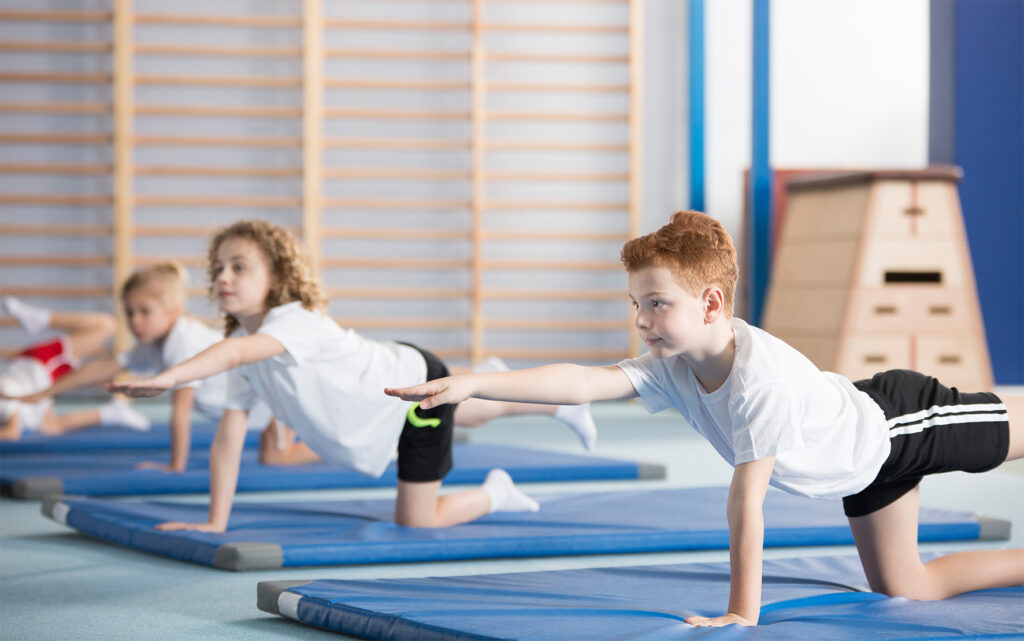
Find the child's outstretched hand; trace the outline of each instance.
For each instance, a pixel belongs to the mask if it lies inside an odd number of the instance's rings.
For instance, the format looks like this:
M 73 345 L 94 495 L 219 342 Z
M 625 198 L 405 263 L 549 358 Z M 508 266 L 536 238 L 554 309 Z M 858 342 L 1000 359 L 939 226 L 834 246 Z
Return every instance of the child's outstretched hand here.
M 471 397 L 473 393 L 473 388 L 468 379 L 472 379 L 472 375 L 461 375 L 432 380 L 419 385 L 402 388 L 385 388 L 385 394 L 401 398 L 406 401 L 418 401 L 422 409 L 429 409 L 438 405 L 458 403 Z
M 151 378 L 133 381 L 124 381 L 107 383 L 106 388 L 109 393 L 122 393 L 131 397 L 154 397 L 173 388 L 177 382 L 172 378 L 164 373 Z
M 685 622 L 696 627 L 719 627 L 734 624 L 738 624 L 742 626 L 753 626 L 757 624 L 733 613 L 728 613 L 718 617 L 707 618 L 709 617 L 694 616 L 684 619 Z
M 157 531 L 170 531 L 193 530 L 197 531 L 222 533 L 227 529 L 211 523 L 195 523 L 173 522 L 165 522 L 154 526 Z

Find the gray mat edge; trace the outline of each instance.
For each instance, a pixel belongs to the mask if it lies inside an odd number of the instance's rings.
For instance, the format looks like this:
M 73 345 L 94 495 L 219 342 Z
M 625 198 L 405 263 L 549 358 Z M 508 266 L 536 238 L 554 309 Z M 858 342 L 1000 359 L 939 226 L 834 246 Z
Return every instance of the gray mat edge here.
M 292 587 L 308 584 L 313 581 L 307 580 L 279 580 L 275 581 L 262 581 L 257 583 L 257 606 L 259 610 L 277 615 L 281 615 L 278 606 L 278 600 L 281 593 Z
M 33 478 L 21 479 L 10 485 L 10 497 L 22 500 L 43 500 L 47 495 L 56 494 L 63 494 L 63 482 L 61 478 L 57 477 L 37 477 Z
M 979 515 L 974 515 L 980 526 L 980 530 L 978 540 L 992 541 L 993 540 L 1009 540 L 1011 537 L 1012 523 L 1007 520 Z
M 637 479 L 665 479 L 667 474 L 666 467 L 662 464 L 642 462 L 637 462 Z
M 283 549 L 280 544 L 257 542 L 234 542 L 221 545 L 215 550 L 213 562 L 214 567 L 221 569 L 240 572 L 245 571 L 275 569 L 283 568 Z

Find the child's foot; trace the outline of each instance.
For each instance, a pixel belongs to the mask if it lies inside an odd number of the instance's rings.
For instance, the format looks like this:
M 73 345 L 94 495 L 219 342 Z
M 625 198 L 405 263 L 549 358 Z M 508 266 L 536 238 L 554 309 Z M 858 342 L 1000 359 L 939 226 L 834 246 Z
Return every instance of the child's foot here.
M 473 368 L 473 373 L 480 373 L 501 372 L 510 371 L 510 369 L 506 363 L 501 359 L 495 356 L 490 356 Z
M 597 430 L 590 413 L 590 403 L 579 405 L 560 405 L 553 416 L 568 425 L 579 437 L 586 450 L 591 451 L 597 442 Z
M 24 330 L 30 334 L 37 334 L 49 326 L 51 314 L 49 309 L 29 304 L 13 296 L 4 296 L 0 302 L 3 311 L 15 317 Z
M 510 476 L 504 469 L 491 469 L 481 488 L 489 495 L 491 500 L 490 513 L 499 512 L 535 512 L 539 510 L 539 503 L 516 488 Z
M 119 400 L 114 400 L 100 407 L 100 416 L 101 424 L 108 426 L 113 426 L 122 427 L 138 431 L 147 431 L 150 427 L 150 421 L 140 413 L 129 406 L 126 402 Z

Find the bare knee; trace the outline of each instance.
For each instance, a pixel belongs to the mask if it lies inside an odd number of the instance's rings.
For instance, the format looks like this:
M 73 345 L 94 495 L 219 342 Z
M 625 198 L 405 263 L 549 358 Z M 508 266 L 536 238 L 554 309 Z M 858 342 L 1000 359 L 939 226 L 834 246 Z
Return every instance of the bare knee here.
M 430 528 L 436 528 L 440 527 L 436 515 L 418 514 L 396 514 L 395 521 L 397 525 L 405 527 Z
M 937 600 L 943 598 L 937 589 L 934 581 L 929 579 L 927 568 L 923 563 L 917 569 L 900 571 L 892 576 L 880 577 L 870 582 L 872 590 L 890 597 L 902 597 L 910 599 L 924 601 Z

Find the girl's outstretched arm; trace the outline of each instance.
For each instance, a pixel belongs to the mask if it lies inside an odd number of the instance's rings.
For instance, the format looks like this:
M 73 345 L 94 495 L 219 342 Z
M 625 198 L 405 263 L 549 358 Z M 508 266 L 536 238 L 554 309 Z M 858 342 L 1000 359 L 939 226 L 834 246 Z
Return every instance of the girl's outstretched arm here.
M 183 383 L 207 378 L 214 375 L 246 364 L 264 360 L 285 353 L 285 348 L 278 340 L 266 335 L 257 333 L 249 336 L 226 339 L 211 346 L 190 359 L 149 379 L 112 383 L 107 385 L 107 390 L 112 393 L 122 393 L 134 397 L 149 397 L 156 396 Z
M 492 400 L 569 405 L 577 405 L 597 400 L 610 400 L 636 397 L 637 393 L 625 373 L 617 366 L 594 367 L 571 364 L 555 364 L 528 369 L 494 373 L 468 374 L 448 377 L 405 388 L 386 388 L 384 393 L 410 401 L 419 401 L 422 408 L 427 409 L 443 404 L 457 403 L 471 397 Z

